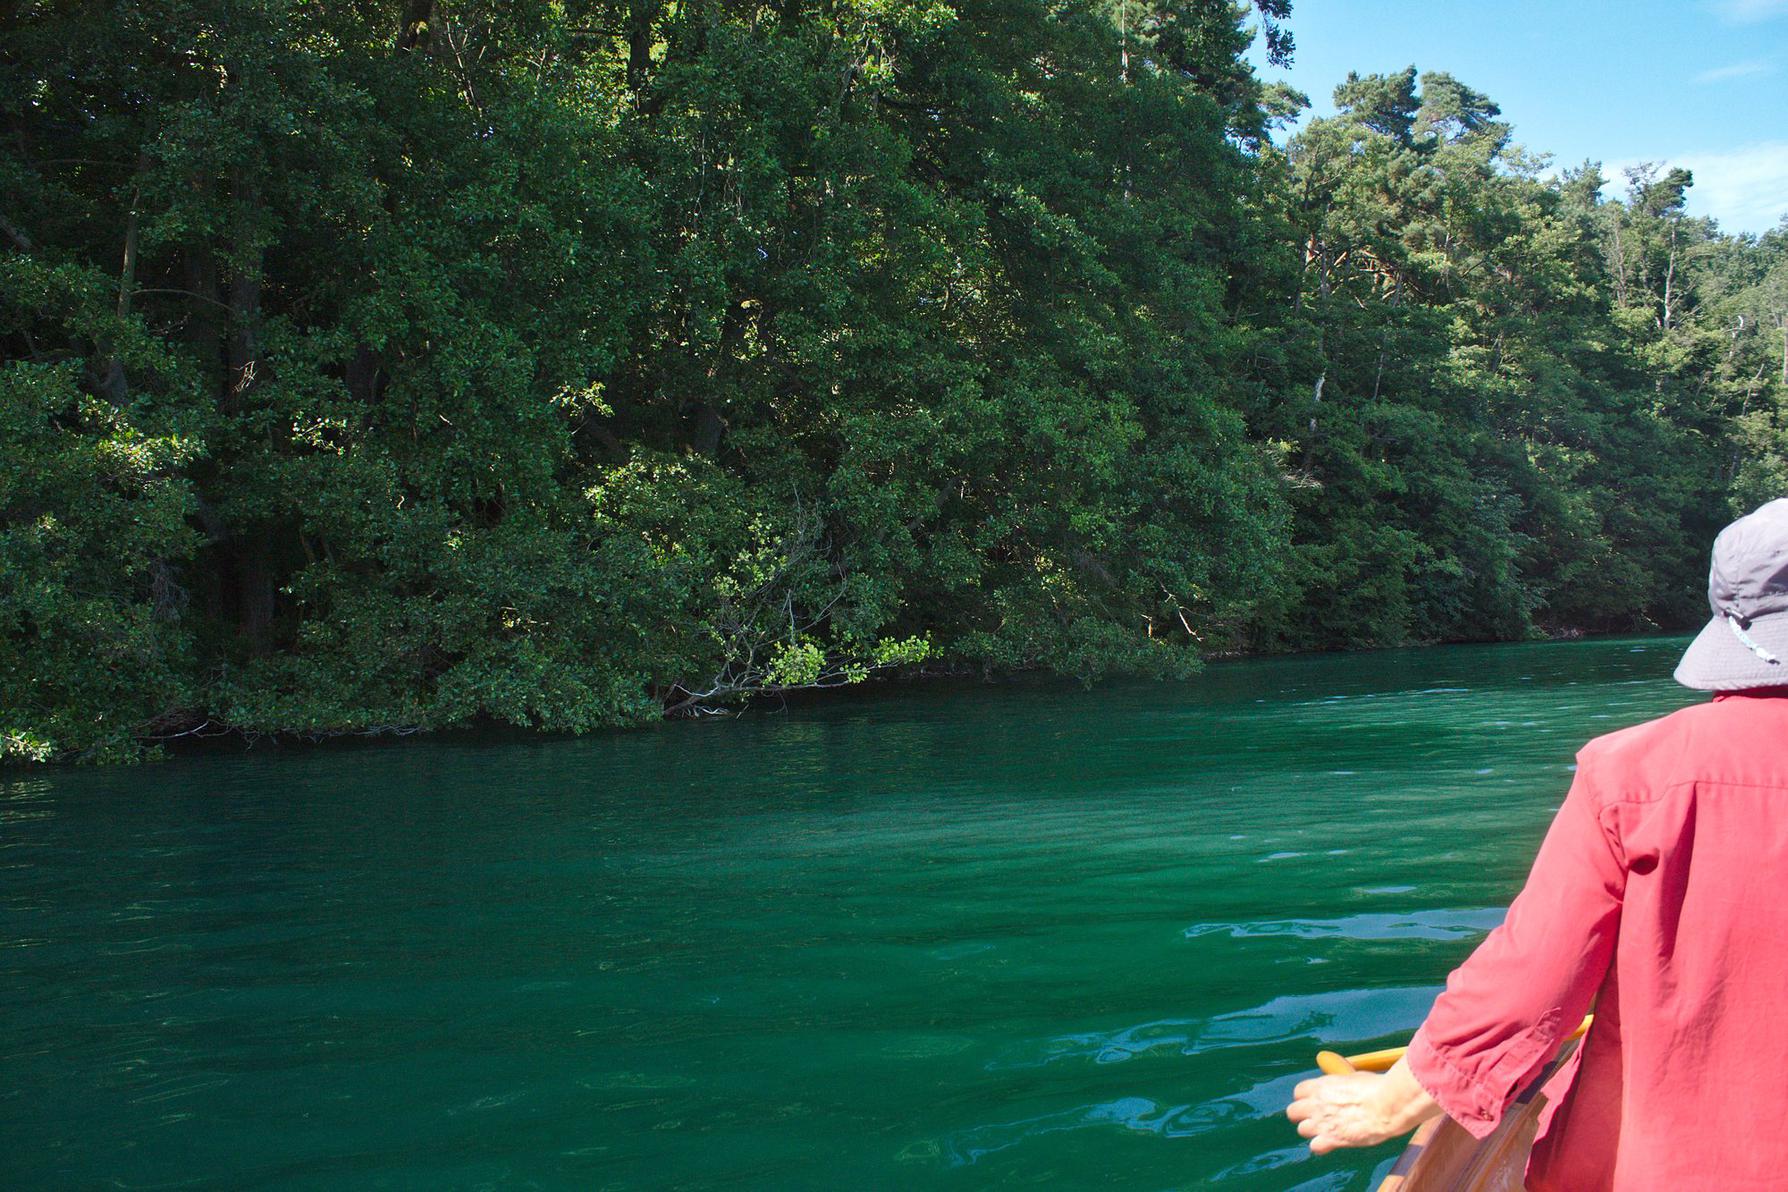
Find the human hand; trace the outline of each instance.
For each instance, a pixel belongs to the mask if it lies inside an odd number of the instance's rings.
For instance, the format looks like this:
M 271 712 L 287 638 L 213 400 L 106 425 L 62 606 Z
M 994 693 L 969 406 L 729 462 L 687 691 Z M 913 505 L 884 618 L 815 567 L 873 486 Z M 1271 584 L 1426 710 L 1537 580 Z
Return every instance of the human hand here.
M 1294 1100 L 1285 1113 L 1297 1125 L 1299 1134 L 1310 1141 L 1310 1150 L 1319 1155 L 1344 1147 L 1372 1146 L 1403 1134 L 1442 1112 L 1440 1104 L 1414 1079 L 1406 1058 L 1400 1058 L 1384 1076 L 1362 1071 L 1301 1081 L 1294 1090 Z
M 1405 1131 L 1386 1103 L 1386 1077 L 1376 1073 L 1358 1072 L 1345 1075 L 1326 1076 L 1303 1081 L 1294 1088 L 1294 1101 L 1286 1108 L 1286 1116 L 1294 1123 L 1314 1154 L 1321 1155 L 1340 1148 L 1374 1146 Z

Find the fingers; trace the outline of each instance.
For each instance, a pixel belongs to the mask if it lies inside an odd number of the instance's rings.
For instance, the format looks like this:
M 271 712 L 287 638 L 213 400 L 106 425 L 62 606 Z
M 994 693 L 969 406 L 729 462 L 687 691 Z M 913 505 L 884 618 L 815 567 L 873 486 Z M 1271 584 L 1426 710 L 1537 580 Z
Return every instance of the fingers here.
M 1285 1109 L 1285 1115 L 1315 1155 L 1324 1155 L 1341 1148 L 1368 1145 L 1388 1137 L 1377 1125 L 1369 1097 L 1383 1077 L 1364 1073 L 1319 1077 L 1300 1082 L 1294 1090 L 1294 1099 Z

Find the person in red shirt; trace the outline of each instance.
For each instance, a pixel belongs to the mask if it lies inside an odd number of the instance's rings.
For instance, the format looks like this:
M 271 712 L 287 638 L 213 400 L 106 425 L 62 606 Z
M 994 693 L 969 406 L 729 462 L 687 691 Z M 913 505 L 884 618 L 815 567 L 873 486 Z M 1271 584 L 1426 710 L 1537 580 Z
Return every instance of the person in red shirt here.
M 1402 1060 L 1387 1073 L 1321 1077 L 1298 1084 L 1287 1113 L 1315 1153 L 1385 1142 L 1443 1112 L 1477 1138 L 1493 1132 L 1511 1103 L 1550 1061 L 1593 1002 L 1596 1018 L 1583 1043 L 1545 1087 L 1548 1102 L 1528 1164 L 1528 1189 L 1788 1189 L 1788 1135 L 1775 1096 L 1788 1077 L 1788 499 L 1781 498 L 1726 527 L 1714 544 L 1708 592 L 1713 617 L 1684 654 L 1674 676 L 1687 687 L 1714 692 L 1713 700 L 1592 741 L 1580 751 L 1574 782 L 1504 923 L 1452 974 Z

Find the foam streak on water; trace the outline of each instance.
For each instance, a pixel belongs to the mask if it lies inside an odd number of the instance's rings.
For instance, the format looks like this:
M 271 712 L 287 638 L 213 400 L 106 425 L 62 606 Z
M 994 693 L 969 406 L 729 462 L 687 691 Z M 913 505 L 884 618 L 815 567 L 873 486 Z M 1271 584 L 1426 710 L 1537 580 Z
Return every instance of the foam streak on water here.
M 0 1187 L 769 1189 L 1054 1187 L 1358 1189 L 1389 1151 L 1312 1160 L 1277 1114 L 1318 1048 L 1365 1049 L 1397 1043 L 1420 1019 L 1448 969 L 1497 923 L 1566 787 L 1582 740 L 1688 702 L 1666 678 L 1681 642 L 1633 641 L 1441 649 L 1219 665 L 1187 685 L 921 687 L 707 723 L 565 741 L 446 740 L 193 758 L 136 770 L 7 776 L 0 791 Z

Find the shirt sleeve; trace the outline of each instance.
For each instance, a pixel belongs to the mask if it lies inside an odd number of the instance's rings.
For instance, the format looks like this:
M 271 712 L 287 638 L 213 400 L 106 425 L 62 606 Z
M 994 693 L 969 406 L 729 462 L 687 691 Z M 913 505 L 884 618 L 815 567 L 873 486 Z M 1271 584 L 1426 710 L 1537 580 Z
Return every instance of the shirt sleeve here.
M 1596 797 L 1593 759 L 1585 749 L 1569 793 L 1544 840 L 1529 877 L 1503 922 L 1452 975 L 1406 1053 L 1410 1072 L 1450 1117 L 1475 1137 L 1484 1138 L 1497 1127 L 1508 1105 L 1539 1073 L 1588 1010 L 1613 955 L 1627 870 L 1618 837 L 1604 825 L 1602 802 Z

